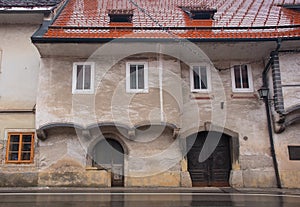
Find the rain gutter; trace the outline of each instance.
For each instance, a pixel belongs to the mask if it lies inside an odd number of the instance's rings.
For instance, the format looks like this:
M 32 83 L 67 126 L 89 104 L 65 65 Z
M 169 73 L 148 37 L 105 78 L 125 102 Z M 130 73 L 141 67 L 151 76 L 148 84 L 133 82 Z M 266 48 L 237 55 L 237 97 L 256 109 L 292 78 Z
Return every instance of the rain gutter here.
M 176 39 L 172 38 L 49 38 L 39 37 L 35 35 L 31 37 L 33 43 L 106 43 L 111 41 L 126 42 L 179 42 L 183 41 L 198 42 L 254 42 L 273 41 L 277 41 L 278 37 L 270 38 L 193 38 L 195 39 L 189 38 Z M 299 37 L 285 37 L 280 39 L 290 41 L 295 40 L 299 40 Z M 47 31 L 47 28 L 45 28 L 45 31 Z

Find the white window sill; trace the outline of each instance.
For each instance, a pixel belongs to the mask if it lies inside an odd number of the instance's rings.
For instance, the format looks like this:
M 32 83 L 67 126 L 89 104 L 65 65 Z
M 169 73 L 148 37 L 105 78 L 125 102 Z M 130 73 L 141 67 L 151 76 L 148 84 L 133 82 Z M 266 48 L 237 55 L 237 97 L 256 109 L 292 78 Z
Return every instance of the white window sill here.
M 131 94 L 146 94 L 150 92 L 147 90 L 129 90 L 131 91 L 126 91 L 126 93 Z
M 73 91 L 72 94 L 75 95 L 90 95 L 94 94 L 94 91 Z

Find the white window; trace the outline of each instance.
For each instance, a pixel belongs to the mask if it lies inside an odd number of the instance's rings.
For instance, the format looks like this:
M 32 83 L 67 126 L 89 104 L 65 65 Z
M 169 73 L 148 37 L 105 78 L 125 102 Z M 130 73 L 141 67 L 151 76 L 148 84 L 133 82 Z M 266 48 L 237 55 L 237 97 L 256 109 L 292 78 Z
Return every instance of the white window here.
M 191 92 L 207 92 L 211 90 L 210 81 L 210 70 L 209 70 L 207 65 L 192 65 L 190 69 L 190 76 Z
M 94 93 L 94 63 L 82 62 L 77 62 L 73 64 L 73 81 L 72 90 L 73 94 L 90 94 Z
M 144 62 L 128 62 L 126 65 L 126 92 L 131 93 L 147 93 L 148 91 L 148 64 Z
M 245 64 L 241 64 L 239 65 L 234 65 L 231 70 L 232 84 L 233 93 L 234 92 L 253 92 L 253 87 L 252 74 L 250 65 Z

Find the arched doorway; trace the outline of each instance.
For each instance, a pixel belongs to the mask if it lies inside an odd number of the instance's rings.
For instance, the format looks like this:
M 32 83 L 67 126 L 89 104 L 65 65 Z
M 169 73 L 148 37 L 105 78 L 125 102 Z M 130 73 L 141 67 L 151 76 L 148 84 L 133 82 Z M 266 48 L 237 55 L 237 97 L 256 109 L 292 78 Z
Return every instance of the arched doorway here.
M 111 186 L 114 187 L 120 187 L 124 186 L 124 150 L 122 146 L 119 142 L 115 140 L 110 138 L 107 138 L 102 140 L 96 144 L 93 150 L 93 166 L 104 168 L 111 171 L 112 175 L 111 176 Z
M 187 155 L 188 163 L 188 168 L 192 181 L 192 185 L 197 187 L 212 186 L 229 186 L 229 179 L 231 168 L 230 143 L 230 137 L 224 134 L 217 132 L 200 132 L 197 134 L 192 135 L 187 138 L 187 147 L 189 150 Z M 199 161 L 200 151 L 201 153 L 202 149 L 209 152 L 208 158 L 200 162 Z M 208 139 L 213 140 L 209 143 Z M 216 148 L 215 145 L 212 143 L 216 142 Z M 203 148 L 205 145 L 205 149 Z

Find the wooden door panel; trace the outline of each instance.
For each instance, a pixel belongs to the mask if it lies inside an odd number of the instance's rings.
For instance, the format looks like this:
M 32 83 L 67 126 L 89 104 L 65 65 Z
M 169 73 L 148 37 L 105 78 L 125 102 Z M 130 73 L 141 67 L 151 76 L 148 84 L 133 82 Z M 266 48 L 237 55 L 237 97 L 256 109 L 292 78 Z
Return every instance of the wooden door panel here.
M 200 153 L 205 141 L 207 133 L 200 133 L 197 137 L 194 144 L 190 150 L 187 155 L 188 159 L 188 166 L 192 181 L 193 186 L 229 186 L 229 177 L 231 166 L 229 146 L 229 141 L 228 137 L 222 136 L 215 150 L 212 154 L 206 161 L 199 163 L 198 161 Z

